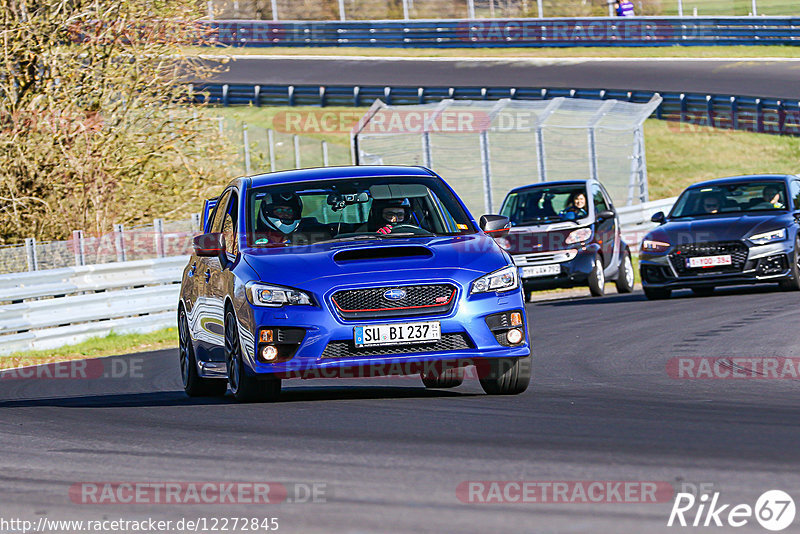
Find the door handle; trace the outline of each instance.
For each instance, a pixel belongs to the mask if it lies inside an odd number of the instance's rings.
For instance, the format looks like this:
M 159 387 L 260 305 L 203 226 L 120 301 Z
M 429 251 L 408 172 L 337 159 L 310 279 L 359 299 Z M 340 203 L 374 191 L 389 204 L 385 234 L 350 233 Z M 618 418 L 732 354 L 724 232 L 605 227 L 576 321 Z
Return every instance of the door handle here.
M 211 271 L 210 270 L 206 270 L 205 275 L 205 281 L 207 284 L 210 280 L 211 275 Z

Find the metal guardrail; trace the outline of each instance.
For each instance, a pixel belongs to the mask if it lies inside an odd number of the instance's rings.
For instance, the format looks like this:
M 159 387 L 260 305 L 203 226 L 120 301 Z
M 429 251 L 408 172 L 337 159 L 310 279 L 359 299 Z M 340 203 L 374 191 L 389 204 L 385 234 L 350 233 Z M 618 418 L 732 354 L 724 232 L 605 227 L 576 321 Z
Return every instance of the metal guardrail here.
M 197 84 L 192 87 L 195 101 L 228 106 L 242 105 L 269 106 L 367 106 L 380 98 L 386 105 L 421 104 L 439 102 L 445 99 L 466 100 L 497 100 L 505 98 L 520 100 L 546 100 L 559 97 L 607 100 L 612 99 L 640 103 L 647 103 L 657 93 L 653 91 L 606 89 L 503 87 L 381 86 L 214 84 Z M 800 100 L 716 94 L 659 92 L 663 100 L 654 112 L 653 117 L 682 124 L 675 127 L 693 130 L 710 127 L 785 135 L 800 136 Z
M 359 21 L 275 22 L 251 20 L 221 20 L 204 22 L 210 30 L 209 41 L 231 46 L 280 47 L 317 46 L 425 47 L 430 48 L 508 47 L 620 46 L 795 45 L 800 41 L 800 17 L 630 17 L 592 17 L 588 18 L 506 19 L 466 19 L 395 21 Z
M 187 255 L 165 258 L 120 262 L 5 275 L 0 278 L 0 355 L 33 350 L 51 349 L 115 332 L 119 333 L 144 332 L 176 326 L 176 314 L 181 277 L 188 260 Z M 632 248 L 636 249 L 641 238 L 652 225 L 648 220 L 655 211 L 668 209 L 674 202 L 674 198 L 618 209 L 624 237 Z

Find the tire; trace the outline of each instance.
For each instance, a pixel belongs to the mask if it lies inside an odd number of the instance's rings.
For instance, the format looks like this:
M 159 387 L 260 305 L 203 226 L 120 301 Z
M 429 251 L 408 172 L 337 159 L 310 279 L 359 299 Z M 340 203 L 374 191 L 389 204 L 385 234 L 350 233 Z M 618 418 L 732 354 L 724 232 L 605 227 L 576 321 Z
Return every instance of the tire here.
M 590 291 L 592 296 L 597 297 L 604 295 L 605 277 L 603 270 L 603 263 L 602 258 L 598 253 L 595 257 L 593 268 L 589 276 L 588 283 Z
M 178 321 L 179 353 L 182 381 L 184 390 L 189 397 L 205 397 L 224 396 L 227 390 L 227 382 L 221 379 L 203 378 L 198 375 L 197 368 L 197 363 L 193 346 L 191 340 L 188 322 L 184 309 L 180 307 Z
M 658 300 L 669 299 L 671 295 L 671 289 L 660 289 L 653 288 L 643 287 L 644 293 L 648 300 Z
M 451 388 L 459 386 L 463 383 L 464 377 L 464 368 L 459 368 L 457 369 L 448 369 L 441 373 L 436 372 L 433 374 L 420 373 L 422 381 L 425 387 L 429 389 L 438 389 Z
M 479 374 L 479 380 L 482 388 L 488 395 L 515 395 L 524 392 L 528 387 L 531 378 L 532 356 L 527 356 L 520 358 L 499 358 L 489 360 L 485 366 Z
M 237 402 L 264 402 L 277 400 L 280 394 L 281 386 L 281 380 L 277 378 L 271 378 L 264 380 L 260 380 L 256 377 L 247 374 L 243 360 L 236 319 L 232 311 L 227 309 L 225 320 L 225 348 L 228 376 L 228 384 Z
M 715 289 L 712 285 L 709 287 L 699 287 L 691 288 L 693 294 L 699 297 L 706 297 L 710 296 L 714 293 Z
M 780 281 L 779 284 L 780 289 L 784 291 L 796 291 L 800 290 L 800 237 L 798 237 L 795 242 L 794 253 L 794 260 L 791 269 L 791 278 L 789 279 Z
M 626 250 L 620 263 L 619 269 L 616 282 L 616 288 L 618 293 L 622 294 L 631 293 L 634 288 L 635 275 L 630 253 L 628 250 Z

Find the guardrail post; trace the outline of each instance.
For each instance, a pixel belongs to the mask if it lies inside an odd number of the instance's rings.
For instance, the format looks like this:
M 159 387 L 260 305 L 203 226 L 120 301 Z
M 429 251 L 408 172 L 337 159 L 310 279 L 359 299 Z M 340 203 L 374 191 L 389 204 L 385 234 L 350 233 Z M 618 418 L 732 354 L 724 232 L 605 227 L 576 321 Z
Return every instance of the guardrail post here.
M 36 247 L 36 238 L 25 238 L 24 244 L 26 253 L 27 263 L 27 267 L 28 271 L 38 271 L 38 257 Z
M 325 107 L 326 105 L 326 85 L 325 87 L 324 85 L 319 87 L 319 91 L 320 107 Z
M 125 248 L 124 237 L 124 228 L 122 224 L 114 224 L 113 229 L 115 237 L 115 246 L 117 257 L 117 262 L 123 262 L 127 260 L 127 256 Z
M 756 98 L 756 132 L 760 133 L 764 131 L 763 102 L 760 98 Z
M 730 96 L 731 106 L 731 127 L 734 131 L 738 129 L 738 99 L 734 96 Z
M 292 84 L 288 87 L 287 96 L 287 103 L 290 107 L 295 105 L 295 98 L 294 94 L 295 92 L 295 88 Z
M 259 85 L 255 85 L 254 90 L 254 98 L 253 102 L 256 107 L 260 107 L 260 98 L 261 86 Z
M 244 148 L 244 156 L 245 174 L 250 176 L 251 172 L 251 164 L 248 131 L 247 123 L 243 123 L 242 128 L 242 132 Z
M 222 104 L 225 108 L 229 106 L 229 99 L 228 95 L 229 89 L 229 85 L 227 84 L 223 84 L 222 89 Z
M 481 167 L 484 189 L 484 193 L 485 213 L 493 213 L 492 187 L 490 159 L 490 152 L 488 134 L 488 130 L 484 129 L 479 135 L 480 143 Z
M 713 128 L 715 126 L 714 121 L 713 99 L 711 95 L 706 95 L 707 106 L 706 110 L 707 120 L 707 124 L 709 128 Z
M 276 168 L 275 142 L 274 139 L 274 132 L 271 128 L 267 130 L 268 142 L 268 146 L 270 166 L 270 172 L 275 172 Z
M 156 257 L 161 258 L 165 257 L 165 247 L 164 236 L 163 219 L 158 218 L 153 220 L 154 232 L 154 245 Z
M 295 162 L 295 168 L 300 170 L 301 166 L 300 143 L 300 139 L 298 135 L 295 134 L 293 137 L 294 154 Z
M 359 107 L 360 105 L 360 87 L 358 86 L 354 86 L 353 91 L 353 103 L 354 107 Z
M 680 122 L 685 122 L 686 120 L 687 105 L 686 96 L 684 93 L 681 93 L 679 98 L 680 100 L 680 119 L 679 117 Z
M 777 101 L 778 123 L 778 131 L 779 135 L 784 135 L 785 130 L 786 114 L 785 107 L 783 101 Z
M 72 232 L 73 238 L 73 248 L 76 266 L 81 266 L 85 265 L 85 251 L 84 234 L 82 230 L 76 230 Z
M 325 167 L 329 166 L 329 159 L 328 146 L 326 141 L 322 141 L 321 143 L 322 155 L 323 166 Z

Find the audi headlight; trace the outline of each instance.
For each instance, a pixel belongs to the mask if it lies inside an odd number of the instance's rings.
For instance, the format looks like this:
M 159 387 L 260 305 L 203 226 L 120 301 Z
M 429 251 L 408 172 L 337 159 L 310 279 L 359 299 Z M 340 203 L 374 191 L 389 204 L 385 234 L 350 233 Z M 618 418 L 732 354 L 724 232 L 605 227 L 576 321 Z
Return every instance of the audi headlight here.
M 784 241 L 787 237 L 787 231 L 785 227 L 781 229 L 762 233 L 751 236 L 749 240 L 756 245 L 760 245 L 778 241 Z
M 642 243 L 641 249 L 645 252 L 663 252 L 667 250 L 670 246 L 670 244 L 665 242 L 655 240 L 651 240 L 645 239 Z
M 592 229 L 587 227 L 574 230 L 568 235 L 565 241 L 565 244 L 573 244 L 587 241 L 591 238 L 592 234 Z
M 279 307 L 285 305 L 312 305 L 311 297 L 307 294 L 301 291 L 289 288 L 254 282 L 250 282 L 245 285 L 247 297 L 250 303 L 256 306 L 273 307 Z
M 470 294 L 489 292 L 502 292 L 517 289 L 519 285 L 517 266 L 511 265 L 481 277 L 473 281 Z

